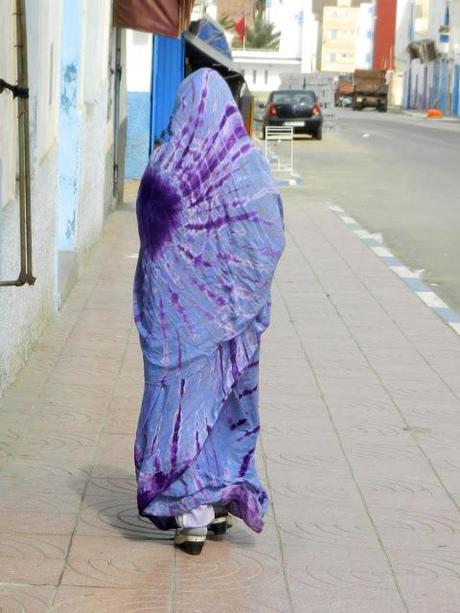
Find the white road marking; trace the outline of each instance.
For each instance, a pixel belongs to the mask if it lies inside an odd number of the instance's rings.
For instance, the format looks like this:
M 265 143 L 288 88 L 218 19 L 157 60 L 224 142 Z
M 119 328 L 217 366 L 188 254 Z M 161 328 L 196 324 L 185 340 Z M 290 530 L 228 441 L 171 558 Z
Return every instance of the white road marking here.
M 386 248 L 382 246 L 371 246 L 371 249 L 380 257 L 394 257 L 394 255 Z
M 429 291 L 415 291 L 415 293 L 426 305 L 432 309 L 441 308 L 449 309 L 448 305 L 433 292 Z M 413 271 L 403 265 L 387 265 L 387 267 L 403 279 L 419 279 L 425 271 L 425 269 Z M 370 246 L 370 249 L 378 256 L 384 258 L 392 258 L 396 257 L 384 246 Z M 372 234 L 361 228 L 352 231 L 361 239 L 365 240 L 370 238 L 375 240 L 382 239 L 381 235 L 377 234 Z M 460 336 L 460 322 L 455 322 L 447 321 L 448 325 Z M 345 215 L 339 215 L 343 222 L 349 225 L 357 223 L 353 218 Z M 340 213 L 344 213 L 343 209 L 335 205 L 327 205 L 330 210 Z M 435 286 L 438 284 L 431 284 Z
M 343 223 L 350 224 L 354 224 L 358 223 L 352 218 L 348 216 L 341 216 L 341 219 L 345 222 Z
M 416 293 L 423 302 L 432 308 L 448 308 L 447 304 L 442 301 L 434 292 L 426 291 L 417 291 Z
M 413 278 L 418 278 L 418 274 L 415 272 L 413 272 L 405 266 L 401 265 L 399 266 L 390 266 L 389 268 L 395 272 L 396 274 L 402 278 L 406 278 L 406 279 L 410 278 L 415 279 Z
M 360 238 L 364 240 L 373 238 L 372 237 L 372 236 L 368 231 L 361 229 L 357 230 L 354 230 L 354 233 Z

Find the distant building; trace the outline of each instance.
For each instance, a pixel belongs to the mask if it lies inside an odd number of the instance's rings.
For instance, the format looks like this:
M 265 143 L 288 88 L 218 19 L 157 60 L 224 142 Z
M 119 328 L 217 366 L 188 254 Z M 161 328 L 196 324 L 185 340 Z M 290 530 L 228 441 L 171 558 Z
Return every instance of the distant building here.
M 367 69 L 371 68 L 373 64 L 374 44 L 374 22 L 375 10 L 374 3 L 370 2 L 362 2 L 359 7 L 358 26 L 356 45 L 356 49 L 355 62 L 356 68 L 363 69 Z
M 308 73 L 315 72 L 317 68 L 318 23 L 313 14 L 311 0 L 290 0 L 289 10 L 286 10 L 286 1 L 272 0 L 267 3 L 266 18 L 276 25 L 276 30 L 281 33 L 279 51 L 273 51 L 258 49 L 233 49 L 232 53 L 237 68 L 243 72 L 247 83 L 252 92 L 258 94 L 264 94 L 279 88 L 281 82 L 281 78 L 284 73 Z
M 217 19 L 227 17 L 236 21 L 240 20 L 244 15 L 246 26 L 252 27 L 253 23 L 254 7 L 254 0 L 215 0 L 207 5 L 206 12 L 214 17 L 213 13 L 215 5 L 217 8 Z
M 360 9 L 352 6 L 351 0 L 337 0 L 337 6 L 324 6 L 323 19 L 321 65 L 321 70 L 326 72 L 347 73 L 352 73 L 356 67 L 356 57 Z
M 433 106 L 440 108 L 445 113 L 460 115 L 460 2 L 444 0 L 398 0 L 396 16 L 394 61 L 395 69 L 391 93 L 392 103 L 408 108 L 423 110 Z

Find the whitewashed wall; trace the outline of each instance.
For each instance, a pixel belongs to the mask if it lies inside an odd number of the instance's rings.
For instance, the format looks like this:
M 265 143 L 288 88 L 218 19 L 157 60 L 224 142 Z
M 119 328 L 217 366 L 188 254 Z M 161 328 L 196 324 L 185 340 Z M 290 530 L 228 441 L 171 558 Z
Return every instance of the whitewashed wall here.
M 59 4 L 51 0 L 31 0 L 27 3 L 29 58 L 30 113 L 31 140 L 34 271 L 37 281 L 34 287 L 0 287 L 0 395 L 8 382 L 24 361 L 31 347 L 42 330 L 54 306 L 55 252 L 54 248 L 56 217 L 58 110 L 59 101 L 58 88 L 58 69 L 60 34 L 59 30 L 60 18 Z M 2 185 L 0 211 L 0 273 L 2 280 L 16 278 L 19 271 L 19 241 L 18 204 L 16 186 L 16 155 L 17 147 L 16 106 L 10 94 L 4 92 L 0 97 L 0 109 L 2 120 L 2 145 L 0 149 L 0 181 Z M 15 40 L 14 22 L 11 17 L 15 2 L 3 0 L 0 4 L 0 37 L 2 48 L 0 55 L 0 74 L 15 78 L 15 52 L 11 53 L 11 47 Z M 7 118 L 7 130 L 3 130 L 4 111 Z
M 283 57 L 280 53 L 274 52 L 234 50 L 233 53 L 234 62 L 239 70 L 244 72 L 245 79 L 251 91 L 255 93 L 266 93 L 279 88 L 281 81 L 281 76 L 286 73 L 301 72 L 301 60 L 297 57 Z
M 374 9 L 373 4 L 368 2 L 366 3 L 361 3 L 359 8 L 358 31 L 356 45 L 356 68 L 365 69 L 371 68 L 372 64 L 373 43 L 374 25 Z
M 81 260 L 99 235 L 104 221 L 104 191 L 107 153 L 113 139 L 110 122 L 107 115 L 109 76 L 109 36 L 111 27 L 110 0 L 86 0 L 82 32 L 82 82 L 80 104 L 82 118 L 81 125 L 80 196 L 78 208 L 76 247 Z
M 80 0 L 27 0 L 30 104 L 32 229 L 34 274 L 37 279 L 34 286 L 0 287 L 0 396 L 27 358 L 33 345 L 49 320 L 60 307 L 59 282 L 59 253 L 57 241 L 58 216 L 62 208 L 58 188 L 60 145 L 66 146 L 65 135 L 60 133 L 62 8 L 65 2 L 80 2 Z M 78 273 L 78 267 L 99 235 L 106 215 L 113 205 L 112 190 L 112 169 L 114 130 L 113 121 L 113 81 L 109 71 L 109 47 L 111 39 L 111 0 L 82 0 L 82 29 L 78 106 L 79 122 L 79 164 L 74 179 L 78 194 L 74 268 L 74 279 Z M 2 280 L 16 278 L 19 271 L 19 234 L 16 177 L 17 142 L 16 107 L 10 94 L 4 92 L 0 97 L 0 276 Z M 15 26 L 13 16 L 15 0 L 1 0 L 0 5 L 0 75 L 14 82 L 16 62 L 14 46 Z M 126 102 L 121 98 L 121 122 L 126 114 Z

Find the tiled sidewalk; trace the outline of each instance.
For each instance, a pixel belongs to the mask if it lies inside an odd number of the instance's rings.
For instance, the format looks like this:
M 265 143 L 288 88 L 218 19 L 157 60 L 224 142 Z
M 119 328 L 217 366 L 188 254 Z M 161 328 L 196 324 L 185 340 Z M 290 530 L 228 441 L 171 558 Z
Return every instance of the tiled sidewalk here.
M 102 239 L 60 317 L 52 323 L 21 375 L 0 404 L 0 611 L 92 613 L 176 612 L 273 613 L 458 613 L 460 609 L 460 447 L 460 338 L 420 301 L 323 203 L 308 202 L 308 190 L 299 186 L 285 193 L 288 245 L 274 288 L 273 325 L 264 340 L 261 372 L 263 436 L 258 461 L 273 502 L 263 535 L 253 535 L 238 522 L 224 542 L 208 542 L 200 558 L 192 558 L 172 548 L 171 535 L 158 532 L 137 517 L 132 462 L 133 435 L 142 389 L 141 359 L 131 316 L 131 290 L 137 247 L 134 212 L 128 205 L 111 216 Z

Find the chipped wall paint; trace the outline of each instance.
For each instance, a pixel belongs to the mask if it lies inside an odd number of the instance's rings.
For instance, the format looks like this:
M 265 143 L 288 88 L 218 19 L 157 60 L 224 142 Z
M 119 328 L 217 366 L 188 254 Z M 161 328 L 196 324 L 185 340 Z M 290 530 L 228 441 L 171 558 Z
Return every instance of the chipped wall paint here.
M 76 222 L 78 202 L 78 187 L 80 147 L 80 138 L 79 85 L 80 62 L 81 52 L 81 23 L 82 9 L 80 0 L 64 0 L 62 4 L 60 106 L 59 125 L 60 135 L 59 146 L 58 211 L 57 248 L 62 251 L 75 249 Z

